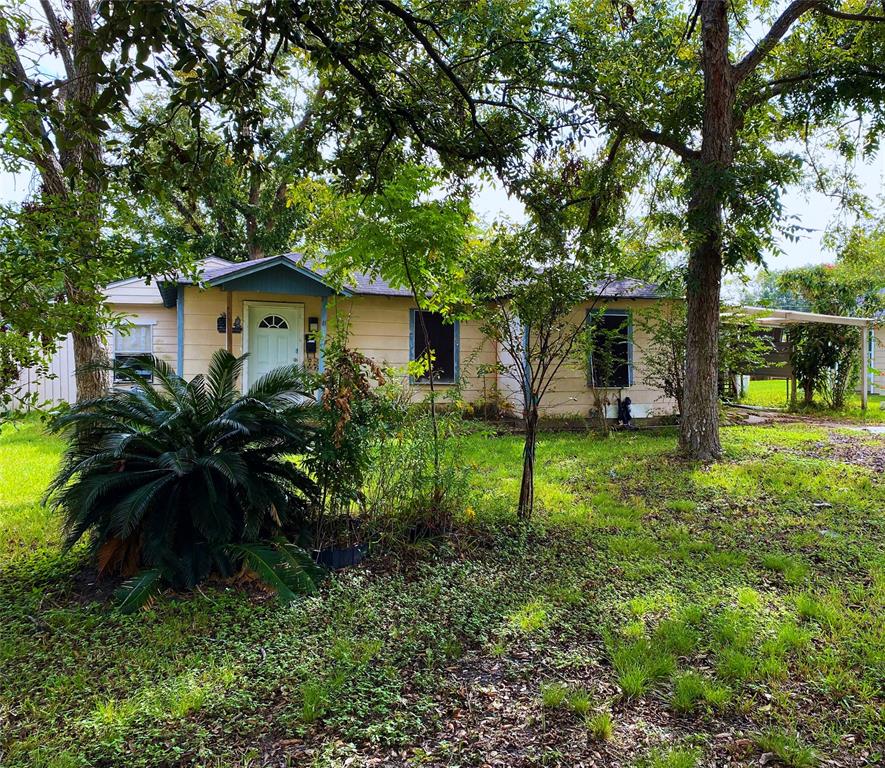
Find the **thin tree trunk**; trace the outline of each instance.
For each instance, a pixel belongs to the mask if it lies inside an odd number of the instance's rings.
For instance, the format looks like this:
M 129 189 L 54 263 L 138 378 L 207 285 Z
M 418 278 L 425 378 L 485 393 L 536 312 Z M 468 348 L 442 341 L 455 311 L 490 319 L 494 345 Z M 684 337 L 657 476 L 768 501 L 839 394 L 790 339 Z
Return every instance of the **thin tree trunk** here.
M 432 355 L 428 354 L 428 376 L 430 392 L 430 405 L 433 445 L 434 472 L 433 485 L 433 498 L 436 503 L 442 498 L 442 489 L 440 485 L 439 431 L 436 403 L 436 396 Z M 417 314 L 425 344 L 425 348 L 429 347 L 429 336 L 417 287 L 412 275 L 407 255 L 403 252 L 403 262 L 406 275 L 417 309 Z
M 518 508 L 518 516 L 520 520 L 528 520 L 532 517 L 534 505 L 534 477 L 537 435 L 538 413 L 537 406 L 531 405 L 525 418 L 525 439 L 523 455 L 523 465 Z

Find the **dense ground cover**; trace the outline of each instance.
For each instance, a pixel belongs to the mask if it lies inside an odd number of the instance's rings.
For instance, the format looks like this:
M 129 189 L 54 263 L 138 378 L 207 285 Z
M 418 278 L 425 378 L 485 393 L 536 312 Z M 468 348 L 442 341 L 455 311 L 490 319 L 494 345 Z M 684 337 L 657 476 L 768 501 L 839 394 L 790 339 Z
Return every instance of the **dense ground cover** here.
M 880 395 L 870 395 L 866 413 L 861 408 L 861 401 L 859 393 L 852 393 L 848 398 L 845 408 L 838 411 L 828 410 L 822 406 L 816 406 L 811 409 L 806 409 L 806 415 L 812 416 L 816 415 L 826 418 L 847 421 L 863 421 L 869 423 L 885 423 L 885 410 L 881 406 L 885 399 Z M 742 401 L 746 404 L 780 409 L 788 407 L 788 395 L 786 382 L 782 380 L 759 380 L 751 382 L 747 393 Z
M 32 422 L 0 436 L 0 764 L 12 766 L 301 765 L 758 765 L 762 755 L 789 765 L 873 765 L 882 760 L 885 665 L 885 545 L 881 438 L 798 425 L 724 429 L 726 459 L 709 467 L 676 460 L 674 432 L 617 434 L 604 441 L 590 435 L 543 435 L 538 451 L 540 512 L 531 528 L 516 529 L 513 520 L 522 439 L 474 433 L 461 448 L 474 477 L 470 503 L 451 540 L 410 546 L 396 558 L 380 556 L 327 580 L 319 593 L 284 609 L 254 585 L 215 584 L 192 596 L 165 595 L 149 612 L 122 617 L 84 569 L 81 552 L 57 553 L 58 527 L 38 503 L 61 449 Z

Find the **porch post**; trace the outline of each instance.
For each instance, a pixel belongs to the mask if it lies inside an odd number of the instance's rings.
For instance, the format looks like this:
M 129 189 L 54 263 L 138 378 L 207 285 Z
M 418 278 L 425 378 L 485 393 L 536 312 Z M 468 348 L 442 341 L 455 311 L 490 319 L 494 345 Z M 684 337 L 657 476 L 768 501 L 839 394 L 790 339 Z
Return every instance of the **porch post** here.
M 232 290 L 226 290 L 226 348 L 228 353 L 232 353 L 233 313 L 233 307 Z
M 863 325 L 860 329 L 861 367 L 861 406 L 862 410 L 866 410 L 868 406 L 868 400 L 869 378 L 868 374 L 869 364 L 869 348 L 868 333 L 869 329 L 867 325 Z
M 184 294 L 184 286 L 180 284 L 177 287 L 176 316 L 177 338 L 176 372 L 178 376 L 183 376 L 184 370 Z
M 317 341 L 317 365 L 319 374 L 324 372 L 324 347 L 327 330 L 327 309 L 328 297 L 324 295 L 321 299 L 320 332 L 320 337 Z

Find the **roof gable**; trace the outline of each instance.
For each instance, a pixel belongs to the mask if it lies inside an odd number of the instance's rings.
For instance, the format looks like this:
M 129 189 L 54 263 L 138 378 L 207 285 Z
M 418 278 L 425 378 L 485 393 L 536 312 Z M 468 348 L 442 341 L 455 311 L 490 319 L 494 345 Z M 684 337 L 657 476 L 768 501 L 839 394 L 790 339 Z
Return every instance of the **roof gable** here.
M 298 263 L 289 255 L 281 255 L 240 263 L 230 263 L 215 269 L 204 270 L 202 278 L 207 285 L 230 290 L 281 293 L 288 293 L 311 296 L 352 295 L 349 289 L 337 289 L 323 279 L 322 275 Z

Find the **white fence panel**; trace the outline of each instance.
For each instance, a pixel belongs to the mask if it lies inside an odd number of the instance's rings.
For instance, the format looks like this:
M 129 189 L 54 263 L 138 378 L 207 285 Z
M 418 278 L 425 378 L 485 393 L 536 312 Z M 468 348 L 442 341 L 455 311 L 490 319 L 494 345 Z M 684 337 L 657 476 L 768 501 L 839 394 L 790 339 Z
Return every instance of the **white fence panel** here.
M 23 370 L 18 380 L 18 400 L 14 407 L 23 404 L 30 405 L 30 396 L 36 394 L 36 404 L 40 407 L 54 406 L 64 402 L 73 403 L 76 399 L 76 387 L 73 345 L 72 338 L 69 334 L 50 360 L 48 375 L 34 368 Z

